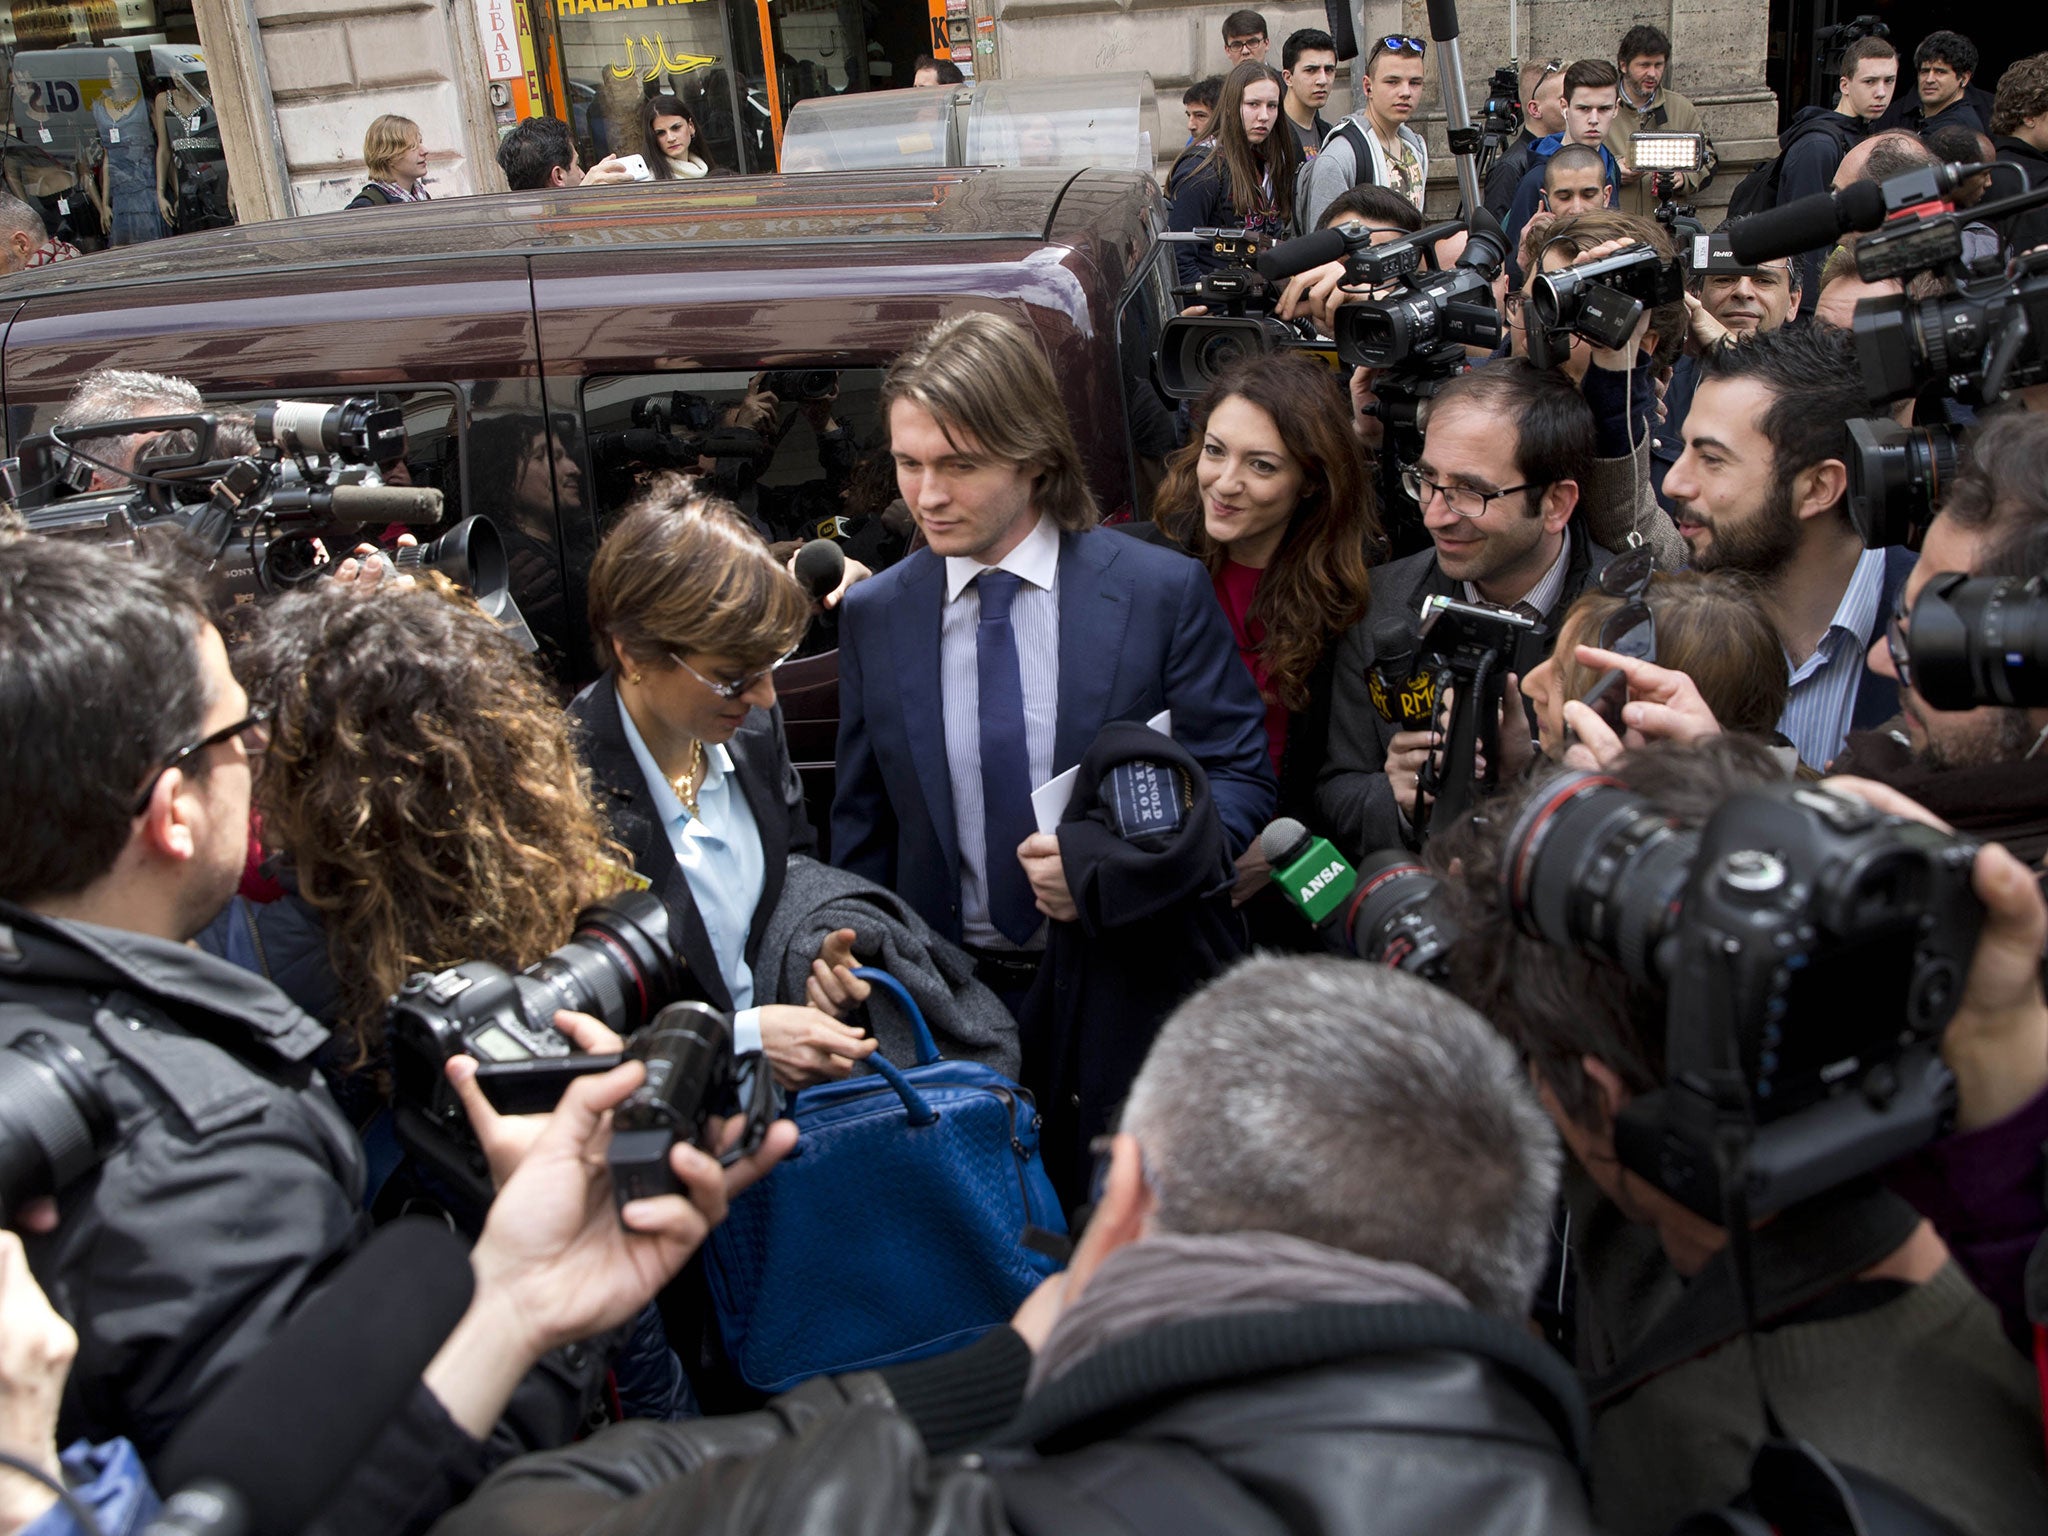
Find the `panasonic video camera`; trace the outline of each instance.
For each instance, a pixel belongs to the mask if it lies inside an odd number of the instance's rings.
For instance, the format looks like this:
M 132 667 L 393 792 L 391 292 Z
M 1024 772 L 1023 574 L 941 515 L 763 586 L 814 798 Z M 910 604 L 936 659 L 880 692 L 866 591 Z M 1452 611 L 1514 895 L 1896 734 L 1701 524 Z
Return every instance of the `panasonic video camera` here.
M 1209 312 L 1201 316 L 1176 315 L 1164 322 L 1156 355 L 1157 383 L 1162 394 L 1175 399 L 1201 398 L 1220 375 L 1242 360 L 1278 350 L 1301 350 L 1327 355 L 1330 349 L 1306 321 L 1283 321 L 1273 313 L 1285 284 L 1269 279 L 1252 264 L 1264 246 L 1258 237 L 1243 230 L 1199 229 L 1188 233 L 1167 235 L 1164 240 L 1201 243 L 1222 257 L 1225 264 L 1192 283 L 1172 290 L 1181 307 L 1202 306 Z
M 1603 961 L 1666 998 L 1665 1084 L 1626 1106 L 1615 1128 L 1621 1162 L 1707 1219 L 1725 1221 L 1731 1192 L 1722 1182 L 1724 1135 L 1734 1126 L 1748 1145 L 1742 1191 L 1751 1217 L 1768 1214 L 1883 1166 L 1939 1135 L 1953 1117 L 1954 1083 L 1939 1055 L 1940 1036 L 1959 1004 L 1984 915 L 1970 883 L 1976 843 L 1878 811 L 1850 796 L 1798 783 L 1733 796 L 1696 832 L 1677 828 L 1655 806 L 1608 775 L 1563 773 L 1528 800 L 1508 835 L 1500 876 L 1504 902 L 1523 932 Z

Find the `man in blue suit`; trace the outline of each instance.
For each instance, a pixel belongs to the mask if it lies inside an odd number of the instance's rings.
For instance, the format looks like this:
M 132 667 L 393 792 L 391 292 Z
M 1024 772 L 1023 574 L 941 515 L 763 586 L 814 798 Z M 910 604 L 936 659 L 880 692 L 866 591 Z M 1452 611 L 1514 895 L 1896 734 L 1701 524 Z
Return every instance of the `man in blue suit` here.
M 834 861 L 900 893 L 935 929 L 973 953 L 984 979 L 1014 1005 L 1027 986 L 1045 942 L 1045 920 L 1076 917 L 1056 836 L 1035 832 L 1029 792 L 1078 762 L 1105 723 L 1171 712 L 1171 735 L 1202 764 L 1233 854 L 1249 844 L 1275 807 L 1261 703 L 1203 568 L 1189 557 L 1094 527 L 1099 515 L 1045 356 L 1028 330 L 1001 316 L 971 313 L 942 323 L 894 364 L 883 387 L 900 489 L 928 545 L 846 595 L 840 627 L 841 716 L 832 824 Z

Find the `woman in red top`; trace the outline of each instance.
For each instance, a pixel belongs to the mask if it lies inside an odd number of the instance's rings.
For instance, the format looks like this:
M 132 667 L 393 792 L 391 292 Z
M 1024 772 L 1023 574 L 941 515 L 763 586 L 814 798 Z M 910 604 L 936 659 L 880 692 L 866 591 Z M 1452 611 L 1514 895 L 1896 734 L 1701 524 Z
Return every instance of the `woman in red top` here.
M 1336 641 L 1368 611 L 1369 565 L 1381 558 L 1381 531 L 1372 487 L 1344 392 L 1331 372 L 1300 353 L 1278 352 L 1247 360 L 1226 372 L 1193 411 L 1193 439 L 1173 456 L 1154 502 L 1154 521 L 1168 538 L 1206 564 L 1236 638 L 1241 656 L 1267 702 L 1270 751 L 1280 785 L 1278 814 L 1312 823 L 1315 783 L 1324 755 Z M 1267 882 L 1267 868 L 1255 842 L 1239 859 L 1235 900 L 1245 902 Z

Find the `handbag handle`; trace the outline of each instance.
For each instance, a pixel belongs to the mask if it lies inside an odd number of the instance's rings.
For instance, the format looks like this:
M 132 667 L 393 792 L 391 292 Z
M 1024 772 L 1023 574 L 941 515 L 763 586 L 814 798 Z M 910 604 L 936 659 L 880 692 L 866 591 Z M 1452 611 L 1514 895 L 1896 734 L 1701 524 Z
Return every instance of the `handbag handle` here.
M 889 992 L 907 1014 L 917 1049 L 917 1066 L 932 1065 L 942 1059 L 934 1038 L 916 1001 L 900 981 L 885 971 L 870 967 L 860 967 L 852 970 L 851 974 Z

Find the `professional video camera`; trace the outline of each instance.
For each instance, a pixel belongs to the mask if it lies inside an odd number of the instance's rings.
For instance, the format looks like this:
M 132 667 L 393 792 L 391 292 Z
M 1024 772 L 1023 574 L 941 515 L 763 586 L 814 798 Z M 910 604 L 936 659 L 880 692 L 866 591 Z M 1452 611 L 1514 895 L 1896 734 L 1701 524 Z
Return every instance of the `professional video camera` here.
M 1622 348 L 1648 310 L 1683 299 L 1686 271 L 1677 259 L 1661 257 L 1651 245 L 1638 242 L 1599 260 L 1533 276 L 1528 296 L 1529 325 L 1551 335 L 1576 334 L 1605 350 Z
M 1954 1082 L 1938 1055 L 1940 1036 L 1959 1003 L 1983 916 L 1970 882 L 1976 845 L 1822 788 L 1791 783 L 1734 796 L 1698 832 L 1679 830 L 1646 800 L 1605 775 L 1571 772 L 1554 779 L 1525 805 L 1507 837 L 1500 875 L 1503 900 L 1522 931 L 1606 962 L 1666 998 L 1665 1084 L 1624 1107 L 1615 1126 L 1616 1153 L 1625 1166 L 1709 1220 L 1728 1220 L 1731 1193 L 1760 1217 L 1883 1166 L 1940 1134 L 1954 1111 Z M 1747 1143 L 1746 1169 L 1729 1164 L 1730 1134 Z
M 1914 688 L 1928 704 L 1939 710 L 1961 710 L 1990 705 L 2018 708 L 2048 707 L 2048 583 L 2042 578 L 1974 578 L 1962 573 L 1943 573 L 1930 580 L 1915 601 L 1906 638 Z
M 1846 501 L 1851 519 L 1866 549 L 1916 544 L 1934 517 L 1957 470 L 1963 441 L 1960 427 L 1939 423 L 1921 427 L 1901 426 L 1887 416 L 1849 421 L 1851 451 L 1847 461 Z
M 1337 313 L 1336 344 L 1340 363 L 1396 371 L 1417 380 L 1449 378 L 1467 367 L 1466 346 L 1490 349 L 1498 345 L 1502 332 L 1491 286 L 1506 260 L 1506 239 L 1490 215 L 1481 208 L 1469 226 L 1448 220 L 1380 246 L 1369 246 L 1346 256 L 1353 268 L 1344 286 L 1395 287 L 1395 291 L 1342 307 Z M 1438 267 L 1434 244 L 1463 230 L 1468 236 L 1466 248 L 1449 269 Z
M 204 565 L 222 599 L 237 601 L 297 584 L 334 568 L 322 560 L 316 541 L 345 549 L 363 534 L 397 524 L 427 528 L 441 521 L 444 497 L 437 489 L 385 484 L 382 476 L 407 450 L 403 411 L 369 396 L 335 402 L 279 401 L 256 407 L 246 422 L 207 412 L 106 422 L 25 438 L 17 458 L 0 463 L 0 485 L 34 532 L 133 551 L 160 537 L 177 540 Z M 509 590 L 503 542 L 488 519 L 470 518 L 428 545 L 391 551 L 400 568 L 435 568 L 470 589 L 487 612 L 532 644 Z M 130 472 L 96 462 L 77 442 L 150 435 Z M 105 491 L 89 491 L 95 469 L 125 474 L 136 483 Z M 226 452 L 222 438 L 254 437 L 254 453 Z
M 2048 250 L 2017 256 L 2008 271 L 1993 279 L 1959 279 L 1957 294 L 1917 300 L 1903 295 L 1861 300 L 1852 325 L 1866 388 L 1874 406 L 1911 396 L 1936 383 L 1960 401 L 1979 406 L 1995 403 L 2005 391 L 2048 381 Z M 1898 256 L 1883 230 L 1858 245 L 1858 271 L 1868 282 L 1903 274 L 1895 269 L 1906 260 L 1915 272 L 1933 264 L 1924 253 Z M 1959 238 L 1952 264 L 1960 264 Z
M 1509 64 L 1494 70 L 1488 85 L 1488 95 L 1478 110 L 1479 145 L 1477 150 L 1476 173 L 1482 183 L 1521 130 L 1525 121 L 1520 100 L 1520 69 L 1518 60 L 1511 60 Z
M 1177 315 L 1164 323 L 1156 357 L 1158 386 L 1170 398 L 1200 398 L 1223 372 L 1241 360 L 1286 348 L 1328 354 L 1330 349 L 1306 320 L 1282 321 L 1273 314 L 1288 272 L 1277 278 L 1269 269 L 1271 253 L 1257 237 L 1244 230 L 1199 229 L 1161 237 L 1168 242 L 1203 244 L 1225 259 L 1226 265 L 1203 275 L 1196 283 L 1172 290 L 1183 307 L 1202 305 L 1209 312 L 1201 316 Z

